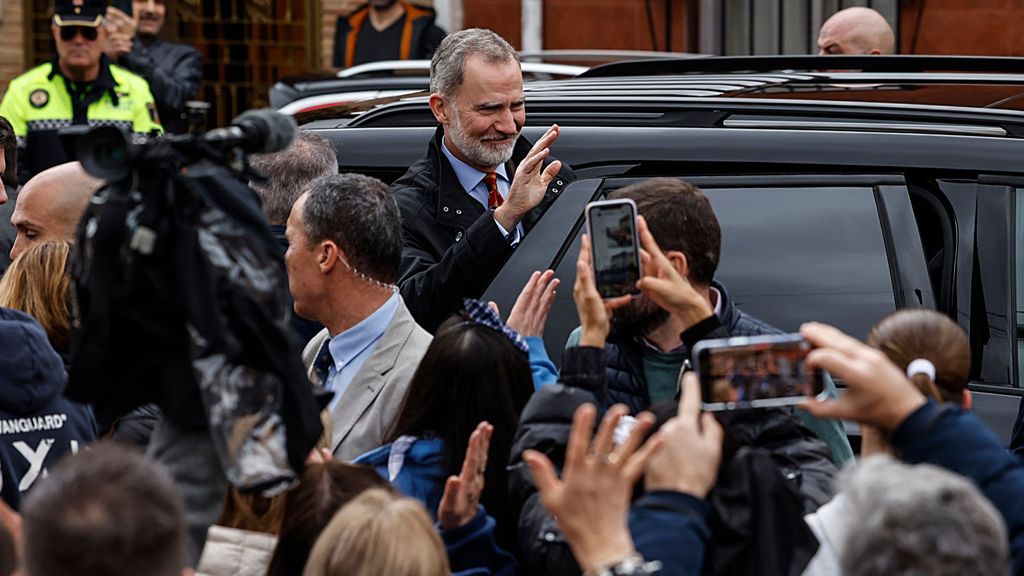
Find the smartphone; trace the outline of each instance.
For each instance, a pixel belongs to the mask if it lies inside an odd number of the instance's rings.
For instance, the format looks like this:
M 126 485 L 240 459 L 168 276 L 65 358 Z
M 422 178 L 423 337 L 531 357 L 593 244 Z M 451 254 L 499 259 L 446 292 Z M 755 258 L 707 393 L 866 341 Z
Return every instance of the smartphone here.
M 133 0 L 111 0 L 110 5 L 120 10 L 129 16 L 133 16 Z
M 793 405 L 812 397 L 822 398 L 824 393 L 824 377 L 821 370 L 808 367 L 805 359 L 812 348 L 798 333 L 777 336 L 739 337 L 702 341 L 695 345 L 692 354 L 700 381 L 705 411 L 715 411 Z
M 585 210 L 587 230 L 592 249 L 592 262 L 597 290 L 603 299 L 607 299 L 625 295 L 635 295 L 639 293 L 636 285 L 641 277 L 640 248 L 636 225 L 637 211 L 635 203 L 628 199 L 593 202 L 587 205 Z

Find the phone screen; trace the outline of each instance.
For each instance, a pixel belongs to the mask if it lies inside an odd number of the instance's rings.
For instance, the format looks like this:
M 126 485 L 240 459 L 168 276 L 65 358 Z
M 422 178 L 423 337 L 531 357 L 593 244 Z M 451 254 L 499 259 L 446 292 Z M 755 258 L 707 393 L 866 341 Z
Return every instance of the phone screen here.
M 731 346 L 726 339 L 721 345 L 701 346 L 698 350 L 698 363 L 704 401 L 706 410 L 723 410 L 796 404 L 810 396 L 819 396 L 825 388 L 822 371 L 808 367 L 805 361 L 811 347 L 804 340 L 787 337 L 775 337 L 775 341 L 764 341 Z
M 593 265 L 597 289 L 602 298 L 611 298 L 623 295 L 637 293 L 636 284 L 640 278 L 639 249 L 636 230 L 636 206 L 630 201 L 612 201 L 605 203 L 595 203 L 588 206 L 587 218 L 593 255 Z

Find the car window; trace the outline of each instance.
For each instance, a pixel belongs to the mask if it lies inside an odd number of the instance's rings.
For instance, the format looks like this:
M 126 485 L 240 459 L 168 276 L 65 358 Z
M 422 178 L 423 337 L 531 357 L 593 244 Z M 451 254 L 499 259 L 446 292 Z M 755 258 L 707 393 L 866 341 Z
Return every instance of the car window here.
M 731 298 L 740 309 L 786 331 L 795 331 L 803 321 L 815 320 L 833 324 L 861 339 L 878 319 L 895 309 L 894 287 L 874 193 L 871 187 L 838 187 L 766 187 L 704 188 L 720 221 L 723 235 L 722 257 L 716 279 L 725 286 Z M 579 233 L 560 263 L 556 272 L 563 281 L 573 278 L 579 243 Z M 576 314 L 571 310 L 553 311 L 553 319 Z
M 1024 348 L 1020 343 L 1024 335 L 1024 252 L 1022 248 L 1024 241 L 1024 188 L 1017 188 L 1015 192 L 1015 243 L 1010 249 L 1014 250 L 1015 266 L 1015 294 L 1016 328 L 1018 367 L 1018 385 L 1024 382 Z

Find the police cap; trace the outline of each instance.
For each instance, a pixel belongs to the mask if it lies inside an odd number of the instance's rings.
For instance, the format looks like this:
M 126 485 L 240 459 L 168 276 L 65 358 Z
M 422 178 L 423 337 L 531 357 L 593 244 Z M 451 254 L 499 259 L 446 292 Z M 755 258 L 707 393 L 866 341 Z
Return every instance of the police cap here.
M 54 12 L 53 21 L 56 26 L 82 26 L 97 27 L 101 25 L 107 8 L 107 0 L 54 0 Z

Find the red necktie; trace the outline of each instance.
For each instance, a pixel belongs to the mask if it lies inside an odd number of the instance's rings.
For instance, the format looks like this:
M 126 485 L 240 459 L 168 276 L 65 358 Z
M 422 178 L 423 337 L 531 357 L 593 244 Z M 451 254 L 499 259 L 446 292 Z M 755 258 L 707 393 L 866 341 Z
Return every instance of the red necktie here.
M 494 172 L 489 172 L 485 175 L 484 180 L 489 190 L 488 203 L 488 208 L 492 210 L 495 209 L 503 204 L 503 199 L 498 190 L 497 183 L 497 174 Z

